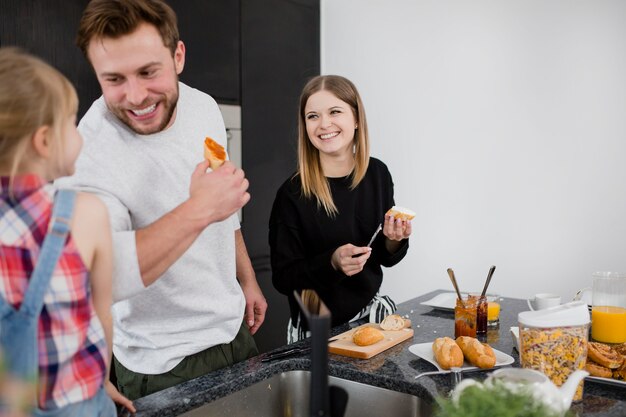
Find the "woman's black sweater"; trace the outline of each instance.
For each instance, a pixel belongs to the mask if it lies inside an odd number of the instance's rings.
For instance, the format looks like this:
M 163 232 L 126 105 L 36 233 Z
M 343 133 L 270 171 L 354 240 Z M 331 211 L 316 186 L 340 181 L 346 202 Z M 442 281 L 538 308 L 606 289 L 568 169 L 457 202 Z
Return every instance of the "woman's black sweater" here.
M 384 244 L 385 237 L 381 231 L 372 245 L 372 253 L 361 272 L 350 277 L 332 268 L 331 259 L 333 252 L 340 246 L 350 243 L 356 246 L 366 246 L 379 224 L 384 223 L 384 213 L 395 204 L 392 178 L 385 164 L 378 159 L 370 158 L 368 169 L 363 179 L 354 190 L 350 190 L 351 176 L 328 179 L 334 202 L 339 212 L 334 218 L 327 215 L 323 207 L 318 206 L 316 199 L 307 199 L 303 196 L 299 174 L 291 177 L 278 190 L 271 214 L 269 228 L 269 242 L 271 250 L 272 280 L 276 290 L 288 296 L 293 324 L 297 320 L 299 309 L 292 290 L 315 289 L 332 313 L 332 326 L 348 322 L 367 305 L 378 291 L 382 282 L 383 273 L 381 266 L 389 267 L 395 265 L 406 255 L 408 248 L 408 239 L 404 241 L 399 249 L 393 254 L 388 253 Z

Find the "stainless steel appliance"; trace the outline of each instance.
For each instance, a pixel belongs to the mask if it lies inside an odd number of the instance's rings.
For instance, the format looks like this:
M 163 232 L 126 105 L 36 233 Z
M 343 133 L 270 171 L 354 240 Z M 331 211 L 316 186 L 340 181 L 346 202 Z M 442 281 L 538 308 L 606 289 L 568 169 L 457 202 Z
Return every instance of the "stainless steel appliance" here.
M 227 150 L 230 161 L 234 163 L 237 167 L 242 168 L 242 142 L 241 119 L 241 107 L 236 105 L 218 104 L 223 117 L 227 136 Z M 243 213 L 241 208 L 238 213 L 240 222 L 243 221 Z

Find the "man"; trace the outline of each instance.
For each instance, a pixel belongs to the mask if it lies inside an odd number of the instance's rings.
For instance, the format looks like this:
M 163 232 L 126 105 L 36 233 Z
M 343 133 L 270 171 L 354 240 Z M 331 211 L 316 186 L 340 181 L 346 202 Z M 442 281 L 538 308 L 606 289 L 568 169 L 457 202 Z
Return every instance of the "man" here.
M 208 136 L 225 145 L 226 133 L 219 109 L 211 97 L 177 81 L 185 62 L 185 45 L 179 40 L 175 13 L 161 0 L 92 0 L 84 11 L 79 27 L 77 43 L 93 67 L 103 94 L 91 107 L 79 124 L 79 129 L 85 140 L 84 150 L 77 163 L 76 175 L 66 180 L 69 185 L 98 194 L 108 206 L 112 222 L 115 258 L 113 313 L 115 368 L 120 391 L 132 400 L 253 356 L 258 353 L 252 336 L 263 323 L 267 304 L 257 283 L 244 243 L 236 213 L 250 198 L 243 172 L 228 161 L 219 169 L 207 172 L 208 162 L 197 163 L 202 159 L 204 138 Z

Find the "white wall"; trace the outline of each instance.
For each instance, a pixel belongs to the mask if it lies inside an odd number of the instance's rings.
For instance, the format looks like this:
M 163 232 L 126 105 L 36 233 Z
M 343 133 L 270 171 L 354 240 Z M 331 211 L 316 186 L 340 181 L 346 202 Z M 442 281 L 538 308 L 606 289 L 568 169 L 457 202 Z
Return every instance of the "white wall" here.
M 365 104 L 371 134 L 372 154 L 386 162 L 394 176 L 396 203 L 417 211 L 410 252 L 402 263 L 386 271 L 383 290 L 400 302 L 436 288 L 452 289 L 445 268 L 453 267 L 462 290 L 480 291 L 490 264 L 498 266 L 490 288 L 506 296 L 523 297 L 542 291 L 557 292 L 569 300 L 577 289 L 591 284 L 591 273 L 596 270 L 626 270 L 626 2 L 622 0 L 458 0 L 322 0 L 322 73 L 345 75 L 357 84 Z

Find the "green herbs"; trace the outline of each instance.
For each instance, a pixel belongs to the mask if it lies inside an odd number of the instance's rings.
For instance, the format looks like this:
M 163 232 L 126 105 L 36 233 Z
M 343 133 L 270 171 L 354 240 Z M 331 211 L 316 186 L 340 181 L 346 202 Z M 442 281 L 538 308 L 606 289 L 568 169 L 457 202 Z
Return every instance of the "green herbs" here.
M 437 398 L 438 406 L 434 417 L 560 417 L 559 413 L 550 408 L 542 402 L 535 400 L 530 392 L 522 391 L 513 392 L 501 384 L 496 384 L 488 388 L 481 386 L 469 386 L 462 391 L 458 401 L 445 397 Z

